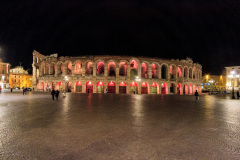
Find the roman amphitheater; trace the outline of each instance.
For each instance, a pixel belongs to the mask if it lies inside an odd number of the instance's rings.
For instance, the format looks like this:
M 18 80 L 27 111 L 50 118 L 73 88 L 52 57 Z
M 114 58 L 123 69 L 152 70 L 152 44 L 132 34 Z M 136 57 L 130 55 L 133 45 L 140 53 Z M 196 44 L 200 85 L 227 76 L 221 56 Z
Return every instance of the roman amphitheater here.
M 81 93 L 99 93 L 144 94 L 193 94 L 196 89 L 201 94 L 201 88 L 202 66 L 197 63 L 193 63 L 192 59 L 188 58 L 184 60 L 172 59 L 165 59 L 145 57 L 119 56 L 106 55 L 92 56 L 68 57 L 69 56 L 60 57 L 56 54 L 52 54 L 48 56 L 43 55 L 36 51 L 33 51 L 33 86 L 35 90 L 42 91 L 49 91 L 52 89 L 63 91 Z

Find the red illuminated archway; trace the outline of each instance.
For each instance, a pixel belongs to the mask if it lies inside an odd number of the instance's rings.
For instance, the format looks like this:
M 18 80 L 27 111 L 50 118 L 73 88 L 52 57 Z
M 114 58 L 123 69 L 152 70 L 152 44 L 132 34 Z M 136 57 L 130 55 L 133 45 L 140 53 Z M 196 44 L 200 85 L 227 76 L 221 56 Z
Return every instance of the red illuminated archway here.
M 143 82 L 141 86 L 141 94 L 148 94 L 148 84 L 145 82 Z
M 159 89 L 158 85 L 159 87 L 158 83 L 153 83 L 152 86 L 152 94 L 158 94 L 159 92 L 158 87 Z
M 192 95 L 192 86 L 193 85 L 189 84 L 189 89 L 188 94 L 191 95 Z
M 148 78 L 148 65 L 146 63 L 142 63 L 141 68 L 141 77 L 144 78 Z
M 115 93 L 116 91 L 116 87 L 114 82 L 109 82 L 108 85 L 108 93 Z
M 93 83 L 90 81 L 86 83 L 86 93 L 93 93 Z
M 130 85 L 130 93 L 137 94 L 138 92 L 138 87 L 137 89 L 138 86 L 136 82 L 132 82 Z
M 100 81 L 96 84 L 96 93 L 104 93 L 104 83 Z
M 178 84 L 177 87 L 177 94 L 180 94 L 181 96 L 182 92 L 182 84 Z
M 168 85 L 166 83 L 162 83 L 161 86 L 161 94 L 168 94 Z
M 119 85 L 119 93 L 126 93 L 126 88 L 127 86 L 125 82 L 121 82 Z
M 183 94 L 188 94 L 188 85 L 186 83 L 183 87 Z
M 74 91 L 78 92 L 82 92 L 82 84 L 79 80 L 77 83 L 76 81 L 76 90 Z

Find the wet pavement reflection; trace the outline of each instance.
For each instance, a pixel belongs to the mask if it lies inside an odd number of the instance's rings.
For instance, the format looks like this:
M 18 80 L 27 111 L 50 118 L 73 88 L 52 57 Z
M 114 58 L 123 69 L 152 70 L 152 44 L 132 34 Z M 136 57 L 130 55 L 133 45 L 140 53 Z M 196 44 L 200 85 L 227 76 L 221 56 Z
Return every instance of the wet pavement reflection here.
M 52 101 L 50 93 L 28 93 L 25 97 L 20 93 L 17 92 L 13 93 L 0 93 L 0 159 L 67 159 L 65 160 L 74 159 L 240 159 L 240 100 L 233 100 L 227 95 L 202 95 L 197 103 L 194 96 L 164 95 L 128 95 L 120 94 L 116 95 L 112 94 L 78 94 L 68 93 L 66 98 L 60 97 L 58 101 Z

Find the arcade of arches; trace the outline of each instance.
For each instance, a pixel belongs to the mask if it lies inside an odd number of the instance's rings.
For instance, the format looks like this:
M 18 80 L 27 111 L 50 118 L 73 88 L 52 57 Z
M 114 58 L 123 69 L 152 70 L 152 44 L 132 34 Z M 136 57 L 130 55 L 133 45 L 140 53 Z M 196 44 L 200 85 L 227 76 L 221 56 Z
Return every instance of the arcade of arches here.
M 39 91 L 48 91 L 52 89 L 57 89 L 61 91 L 66 90 L 67 92 L 86 93 L 109 93 L 131 94 L 129 93 L 138 94 L 187 94 L 192 95 L 197 89 L 200 94 L 201 92 L 202 65 L 195 63 L 190 59 L 182 60 L 167 60 L 152 58 L 111 56 L 71 57 L 58 57 L 55 55 L 45 56 L 34 50 L 33 55 L 33 84 Z M 136 77 L 141 78 L 141 81 L 136 81 Z M 67 77 L 67 81 L 64 77 Z

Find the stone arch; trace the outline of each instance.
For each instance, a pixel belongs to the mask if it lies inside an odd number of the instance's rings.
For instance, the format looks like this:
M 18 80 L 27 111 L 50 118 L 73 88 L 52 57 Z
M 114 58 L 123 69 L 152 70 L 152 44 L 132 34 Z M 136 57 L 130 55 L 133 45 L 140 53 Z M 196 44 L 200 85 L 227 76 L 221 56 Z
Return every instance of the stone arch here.
M 44 72 L 45 70 L 45 62 L 41 62 L 40 68 L 40 72 L 42 76 L 46 73 Z
M 184 73 L 182 65 L 178 65 L 177 73 L 177 77 L 178 77 L 182 78 L 183 76 L 183 71 Z
M 142 61 L 141 64 L 141 78 L 148 78 L 148 71 L 150 66 L 149 62 L 145 61 Z
M 105 65 L 106 65 L 104 60 L 100 59 L 99 59 L 95 61 L 94 65 L 96 69 L 96 75 L 104 75 L 105 71 Z
M 48 75 L 50 74 L 50 64 L 48 63 L 46 63 L 45 70 L 45 74 Z
M 169 68 L 169 73 L 170 79 L 176 79 L 176 72 L 177 66 L 175 64 L 171 64 Z
M 63 66 L 65 64 L 61 61 L 60 60 L 57 64 L 57 75 L 59 75 L 63 74 Z
M 93 75 L 93 67 L 95 66 L 93 61 L 89 60 L 86 60 L 85 63 L 85 75 Z M 87 93 L 87 92 L 86 91 L 86 93 Z
M 168 65 L 166 63 L 162 63 L 161 66 L 161 79 L 168 79 L 168 75 L 167 77 L 168 73 Z
M 119 75 L 122 76 L 127 76 L 127 71 L 128 67 L 127 69 L 128 63 L 129 62 L 125 60 L 121 60 L 119 63 Z
M 76 60 L 75 62 L 74 60 L 73 66 L 74 66 L 73 70 L 75 71 L 73 71 L 75 75 L 76 74 L 82 75 L 82 69 L 83 65 L 82 61 L 78 60 Z
M 65 71 L 66 75 L 72 75 L 72 61 L 68 60 L 64 63 L 65 67 Z
M 50 65 L 50 74 L 53 75 L 55 74 L 55 66 L 56 66 L 54 62 L 53 61 Z
M 154 61 L 151 65 L 152 69 L 152 78 L 159 78 L 159 75 L 160 67 L 159 63 L 155 62 Z
M 182 77 L 187 78 L 188 78 L 188 71 L 189 71 L 187 66 L 185 66 L 184 69 L 184 76 Z
M 116 76 L 116 68 L 118 64 L 115 60 L 111 59 L 112 60 L 107 61 L 108 72 L 108 76 Z
M 192 80 L 193 75 L 193 71 L 191 66 L 189 69 L 189 78 L 191 78 Z
M 132 60 L 131 58 L 129 62 L 130 64 L 130 78 L 136 78 L 134 77 L 138 76 L 138 72 L 140 63 L 138 59 L 136 58 L 132 58 Z

